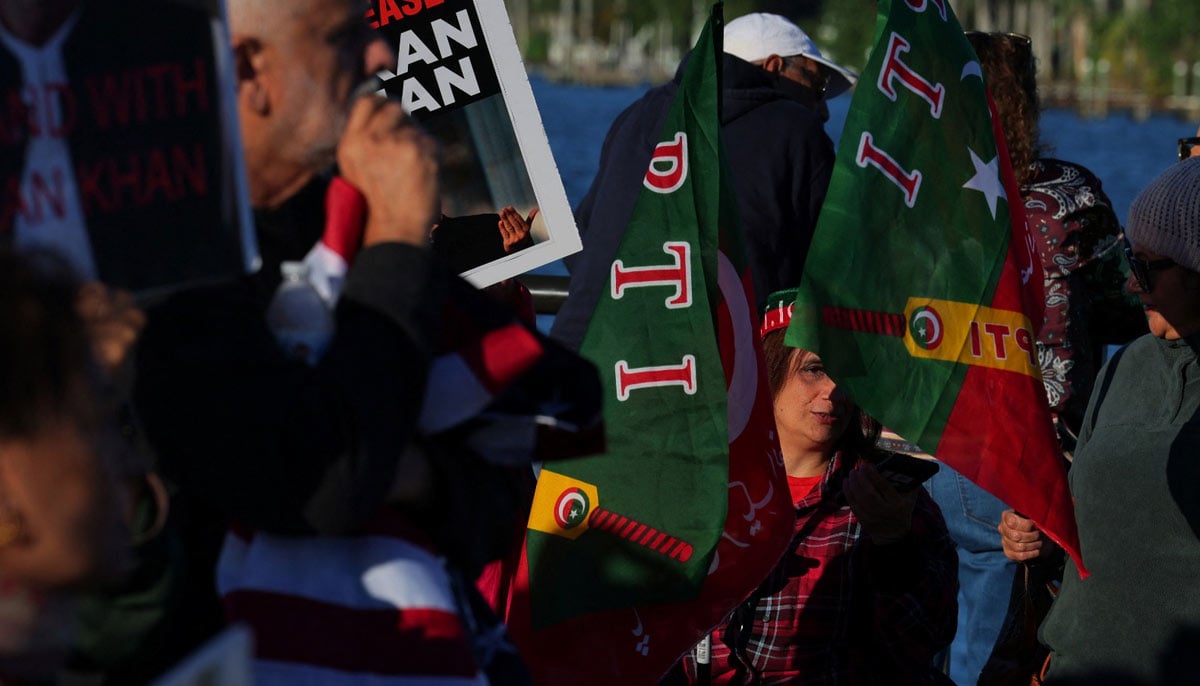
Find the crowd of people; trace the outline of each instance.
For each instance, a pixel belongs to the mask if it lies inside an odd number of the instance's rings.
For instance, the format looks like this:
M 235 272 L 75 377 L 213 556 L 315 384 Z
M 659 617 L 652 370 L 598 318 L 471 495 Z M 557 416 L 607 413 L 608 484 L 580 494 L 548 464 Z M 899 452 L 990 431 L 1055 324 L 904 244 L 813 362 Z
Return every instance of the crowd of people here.
M 437 145 L 398 105 L 359 87 L 396 58 L 349 0 L 229 0 L 230 55 L 261 269 L 233 282 L 195 286 L 149 302 L 81 277 L 69 258 L 15 236 L 0 252 L 0 683 L 53 683 L 68 677 L 106 684 L 149 683 L 233 621 L 255 631 L 255 684 L 530 683 L 502 622 L 534 484 L 532 462 L 594 452 L 603 442 L 596 370 L 577 354 L 683 71 L 623 111 L 608 134 L 595 180 L 575 213 L 585 249 L 569 260 L 571 291 L 548 337 L 539 334 L 515 283 L 481 294 L 455 275 L 478 263 L 455 263 L 447 247 L 470 220 L 497 227 L 489 257 L 525 247 L 537 210 L 454 219 L 441 216 Z M 790 549 L 775 569 L 705 640 L 704 657 L 689 653 L 662 680 L 668 684 L 1016 684 L 1184 684 L 1200 680 L 1200 465 L 1195 458 L 1200 390 L 1200 161 L 1190 157 L 1193 139 L 1180 140 L 1180 158 L 1137 196 L 1124 229 L 1091 170 L 1046 155 L 1038 136 L 1037 76 L 1028 37 L 969 32 L 994 99 L 1045 276 L 1046 314 L 1036 346 L 1069 477 L 1088 577 L 1030 521 L 944 465 L 923 488 L 888 479 L 879 423 L 853 404 L 813 352 L 784 346 L 793 299 L 835 161 L 826 101 L 851 89 L 858 77 L 827 58 L 803 30 L 779 15 L 754 13 L 724 26 L 722 127 L 762 318 L 761 335 L 780 446 L 796 517 Z M 287 269 L 347 223 L 357 226 L 328 332 L 298 356 L 281 346 L 266 316 Z M 12 49 L 49 50 L 72 32 L 79 0 L 0 3 L 0 39 Z M 551 455 L 514 418 L 564 418 Z M 504 369 L 470 367 L 486 346 L 505 357 Z M 451 358 L 490 392 L 472 397 Z M 1049 581 L 1062 584 L 1044 623 Z

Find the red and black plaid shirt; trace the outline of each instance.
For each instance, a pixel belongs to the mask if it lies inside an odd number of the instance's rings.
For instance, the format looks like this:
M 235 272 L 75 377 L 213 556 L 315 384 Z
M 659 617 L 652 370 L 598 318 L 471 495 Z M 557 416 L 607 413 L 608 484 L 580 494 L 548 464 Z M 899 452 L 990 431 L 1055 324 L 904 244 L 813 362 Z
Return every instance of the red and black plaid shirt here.
M 792 549 L 747 603 L 734 611 L 728 624 L 714 633 L 711 662 L 713 684 L 949 684 L 953 682 L 933 667 L 932 656 L 950 643 L 956 627 L 957 557 L 939 509 L 922 488 L 914 511 L 911 532 L 903 542 L 877 546 L 863 536 L 861 525 L 842 497 L 841 481 L 857 461 L 835 455 L 821 484 L 797 504 L 797 519 Z M 689 660 L 689 677 L 696 672 Z

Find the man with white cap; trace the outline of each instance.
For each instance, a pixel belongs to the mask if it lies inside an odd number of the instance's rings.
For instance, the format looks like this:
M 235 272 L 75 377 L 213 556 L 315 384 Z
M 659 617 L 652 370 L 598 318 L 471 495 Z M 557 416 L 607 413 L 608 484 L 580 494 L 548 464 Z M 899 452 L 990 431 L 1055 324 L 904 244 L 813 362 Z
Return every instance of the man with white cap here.
M 827 189 L 834 162 L 834 147 L 823 127 L 823 98 L 845 92 L 857 77 L 826 59 L 800 28 L 777 14 L 750 14 L 726 25 L 723 65 L 722 129 L 756 294 L 760 307 L 769 293 L 798 285 L 812 234 Z M 571 273 L 570 295 L 557 315 L 551 335 L 578 349 L 630 217 L 644 175 L 682 76 L 682 64 L 673 81 L 650 91 L 624 111 L 612 125 L 602 149 L 600 167 L 589 191 L 574 212 L 585 248 L 565 261 Z
M 724 52 L 756 65 L 770 73 L 788 79 L 809 92 L 804 97 L 812 97 L 812 105 L 821 114 L 822 120 L 828 120 L 829 115 L 825 99 L 843 94 L 857 82 L 857 75 L 825 57 L 812 39 L 800 28 L 782 16 L 768 13 L 751 13 L 729 22 L 724 29 Z

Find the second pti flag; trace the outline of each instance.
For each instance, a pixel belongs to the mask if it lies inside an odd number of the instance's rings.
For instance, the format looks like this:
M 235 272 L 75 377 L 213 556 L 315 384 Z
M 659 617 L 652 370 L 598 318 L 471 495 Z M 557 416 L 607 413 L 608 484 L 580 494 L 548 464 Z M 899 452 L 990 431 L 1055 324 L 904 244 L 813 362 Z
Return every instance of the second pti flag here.
M 1023 211 L 999 126 L 989 106 L 981 66 L 946 0 L 879 0 L 876 45 L 862 75 L 842 137 L 831 185 L 808 258 L 787 344 L 818 351 L 838 381 L 867 412 L 1034 520 L 1080 562 L 1070 497 L 1040 375 L 1034 336 L 1042 315 L 1042 268 L 1031 236 L 1026 232 Z

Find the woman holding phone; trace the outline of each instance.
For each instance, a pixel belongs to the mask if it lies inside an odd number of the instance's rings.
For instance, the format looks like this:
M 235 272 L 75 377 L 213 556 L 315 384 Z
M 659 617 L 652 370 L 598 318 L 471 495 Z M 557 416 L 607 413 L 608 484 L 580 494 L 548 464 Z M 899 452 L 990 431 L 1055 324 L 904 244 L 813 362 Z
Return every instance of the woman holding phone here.
M 880 425 L 855 406 L 825 371 L 818 354 L 782 345 L 796 290 L 771 294 L 761 331 L 782 455 L 797 516 L 791 550 L 750 599 L 712 637 L 711 682 L 715 684 L 746 683 L 832 684 L 859 683 L 951 684 L 948 678 L 933 667 L 932 656 L 948 644 L 955 631 L 956 556 L 938 508 L 919 485 L 921 477 L 895 479 L 907 483 L 898 490 L 874 464 L 889 456 L 875 447 Z M 685 666 L 689 682 L 699 683 L 696 665 L 690 659 Z

